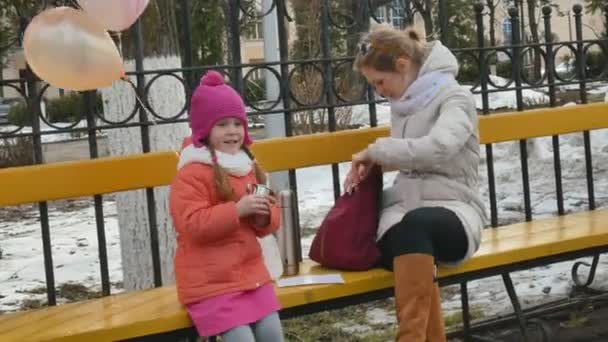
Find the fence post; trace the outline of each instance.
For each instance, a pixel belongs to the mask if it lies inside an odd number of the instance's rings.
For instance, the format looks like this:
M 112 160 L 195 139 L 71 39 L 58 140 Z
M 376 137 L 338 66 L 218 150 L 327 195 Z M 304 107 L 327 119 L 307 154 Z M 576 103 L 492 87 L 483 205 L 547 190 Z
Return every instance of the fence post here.
M 484 32 L 483 15 L 483 11 L 485 7 L 482 2 L 477 2 L 474 4 L 475 18 L 476 16 L 477 37 L 479 53 L 478 57 L 479 57 L 480 84 L 482 91 L 481 95 L 482 97 L 483 114 L 487 114 L 489 111 L 489 102 L 487 90 L 488 90 L 488 70 L 486 56 L 485 45 Z
M 517 8 L 512 7 L 508 10 L 511 17 L 512 23 L 513 62 L 512 65 L 514 79 L 516 87 L 516 92 L 517 110 L 522 111 L 524 107 L 522 89 L 522 58 L 521 33 L 519 29 L 519 21 Z M 520 150 L 520 155 L 522 175 L 522 180 L 526 221 L 532 221 L 532 216 L 528 167 L 528 156 L 526 140 L 519 140 Z
M 550 5 L 545 5 L 542 9 L 545 31 L 546 69 L 549 91 L 550 106 L 555 108 L 556 104 L 555 71 L 555 61 L 553 41 L 553 36 L 551 24 L 551 17 L 552 9 Z M 558 212 L 559 216 L 564 214 L 561 166 L 559 136 L 553 136 L 552 140 L 554 160 L 554 166 L 556 185 L 556 197 Z
M 322 0 L 321 9 L 321 47 L 324 68 L 323 69 L 324 73 L 323 77 L 325 81 L 325 97 L 328 114 L 329 131 L 332 132 L 336 130 L 336 122 L 335 111 L 336 97 L 334 91 L 334 76 L 331 58 L 331 49 L 330 45 L 331 35 L 331 30 L 330 26 L 331 22 L 330 17 L 330 0 Z M 333 164 L 332 169 L 334 196 L 336 200 L 340 195 L 341 191 L 340 186 L 339 169 L 337 164 Z
M 606 3 L 603 8 L 605 19 L 604 17 L 605 31 L 605 38 L 608 39 L 608 3 Z
M 488 64 L 485 47 L 483 16 L 483 11 L 485 7 L 482 2 L 477 2 L 474 6 L 476 17 L 477 36 L 479 53 L 479 59 L 480 81 L 482 101 L 482 113 L 486 115 L 489 114 L 488 81 Z M 491 221 L 491 225 L 494 227 L 498 225 L 496 193 L 493 158 L 493 148 L 491 144 L 487 144 L 486 147 L 486 154 L 489 190 Z
M 150 237 L 153 271 L 154 286 L 159 288 L 162 284 L 161 267 L 159 245 L 159 238 L 155 204 L 156 202 L 153 188 L 146 188 L 146 194 L 147 210 L 150 233 Z M 136 94 L 141 100 L 145 99 L 145 92 L 144 55 L 143 25 L 140 17 L 136 22 L 134 27 L 135 43 L 136 52 L 135 57 L 136 79 L 137 79 Z M 142 104 L 138 104 L 139 115 L 142 144 L 142 152 L 147 153 L 151 151 L 151 145 L 149 121 L 145 109 Z
M 108 266 L 107 247 L 105 231 L 105 226 L 102 195 L 93 195 L 94 203 L 96 224 L 98 244 L 98 251 L 100 266 L 100 273 L 102 285 L 102 295 L 106 296 L 110 295 L 110 283 Z M 87 129 L 90 159 L 94 159 L 99 157 L 98 148 L 97 133 L 95 115 L 95 107 L 97 91 L 87 91 L 81 94 L 84 98 L 85 113 L 87 124 Z
M 550 5 L 545 5 L 542 9 L 544 25 L 545 34 L 546 64 L 545 62 L 548 82 L 549 92 L 550 106 L 552 107 L 556 106 L 555 82 L 554 67 L 555 66 L 553 46 L 553 36 L 551 22 L 551 17 L 552 9 Z
M 42 98 L 42 94 L 39 88 L 39 82 L 30 67 L 27 64 L 25 73 L 27 94 L 27 104 L 31 122 L 32 128 L 33 155 L 35 164 L 41 164 L 45 161 L 43 159 L 41 129 L 40 122 L 42 113 L 40 104 Z M 52 254 L 52 247 L 50 237 L 50 227 L 48 213 L 48 206 L 47 202 L 38 202 L 40 216 L 41 232 L 44 260 L 47 291 L 47 299 L 49 305 L 56 305 L 56 296 L 54 270 Z
M 582 104 L 586 104 L 588 102 L 586 86 L 586 80 L 587 76 L 586 71 L 586 58 L 585 49 L 583 41 L 582 24 L 582 13 L 583 7 L 579 4 L 575 4 L 573 8 L 575 20 L 576 42 L 577 50 L 576 56 L 577 66 L 577 75 L 579 79 L 579 84 L 580 100 Z M 592 163 L 591 144 L 589 131 L 583 131 L 584 142 L 585 158 L 589 206 L 589 210 L 594 210 L 596 206 L 595 201 L 594 185 Z
M 375 102 L 375 93 L 371 86 L 366 82 L 365 86 L 366 88 L 366 98 L 369 103 L 368 105 L 370 124 L 371 127 L 375 127 L 378 125 L 377 114 L 377 110 Z M 359 29 L 359 32 L 365 32 L 369 31 L 370 25 L 370 17 L 372 14 L 371 2 L 366 2 L 363 7 L 361 18 L 364 21 L 358 25 Z M 405 0 L 405 12 L 407 17 L 406 22 L 406 26 L 412 23 L 409 16 L 411 16 L 411 11 L 409 8 L 409 0 Z M 360 52 L 358 46 L 355 50 L 355 55 Z
M 575 25 L 576 43 L 577 49 L 576 58 L 577 76 L 579 80 L 579 85 L 580 97 L 581 103 L 586 104 L 588 101 L 587 97 L 586 84 L 586 73 L 585 66 L 586 66 L 584 46 L 583 42 L 582 11 L 583 10 L 582 5 L 578 4 L 573 5 L 573 9 L 575 20 Z
M 508 11 L 511 18 L 512 28 L 512 35 L 511 40 L 512 44 L 512 65 L 513 77 L 515 82 L 516 88 L 516 94 L 517 110 L 519 111 L 523 110 L 522 83 L 521 75 L 522 67 L 521 40 L 519 24 L 519 15 L 518 11 L 516 7 L 511 7 Z

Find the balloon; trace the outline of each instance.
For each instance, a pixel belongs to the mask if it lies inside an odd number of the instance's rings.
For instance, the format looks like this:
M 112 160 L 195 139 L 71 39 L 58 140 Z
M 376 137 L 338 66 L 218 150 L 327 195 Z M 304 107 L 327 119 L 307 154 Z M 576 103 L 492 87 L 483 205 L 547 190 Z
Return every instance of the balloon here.
M 121 57 L 114 42 L 107 32 L 82 11 L 67 7 L 59 7 L 46 10 L 35 16 L 26 29 L 24 36 L 24 51 L 26 60 L 36 75 L 55 87 L 78 91 L 89 90 L 109 86 L 124 75 L 124 69 Z
M 105 29 L 113 31 L 121 31 L 126 29 L 132 25 L 143 12 L 149 3 L 149 0 L 77 0 L 81 8 L 101 24 Z

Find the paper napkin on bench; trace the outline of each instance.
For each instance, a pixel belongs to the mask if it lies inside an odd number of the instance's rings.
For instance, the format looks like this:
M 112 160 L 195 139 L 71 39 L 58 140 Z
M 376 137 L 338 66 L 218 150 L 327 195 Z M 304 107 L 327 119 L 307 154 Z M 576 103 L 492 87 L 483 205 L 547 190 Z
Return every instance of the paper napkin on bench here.
M 285 287 L 306 285 L 325 284 L 344 284 L 344 280 L 340 274 L 327 274 L 325 275 L 314 275 L 298 276 L 286 278 L 279 279 L 277 282 L 278 287 Z

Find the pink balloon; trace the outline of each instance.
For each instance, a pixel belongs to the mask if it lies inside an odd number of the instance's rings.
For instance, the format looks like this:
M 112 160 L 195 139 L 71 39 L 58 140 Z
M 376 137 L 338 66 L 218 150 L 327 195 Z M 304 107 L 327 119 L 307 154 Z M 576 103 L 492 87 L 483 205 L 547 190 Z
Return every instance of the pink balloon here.
M 106 31 L 82 11 L 67 7 L 58 7 L 46 10 L 35 16 L 26 29 L 24 36 L 24 52 L 26 60 L 35 74 L 55 87 L 78 91 L 89 90 L 110 86 L 112 82 L 124 76 L 124 70 L 122 59 L 114 42 Z
M 122 31 L 128 28 L 136 21 L 146 8 L 150 0 L 77 0 L 81 8 L 101 24 L 105 29 L 113 31 Z

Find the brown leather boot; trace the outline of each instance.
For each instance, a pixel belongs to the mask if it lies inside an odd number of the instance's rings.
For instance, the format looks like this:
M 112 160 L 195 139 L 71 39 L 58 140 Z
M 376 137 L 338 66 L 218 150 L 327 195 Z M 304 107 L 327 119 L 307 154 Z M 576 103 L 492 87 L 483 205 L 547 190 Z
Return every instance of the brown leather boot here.
M 432 294 L 431 301 L 431 305 L 427 327 L 427 342 L 446 342 L 446 337 L 445 333 L 444 320 L 441 304 L 440 291 L 438 284 L 435 281 L 434 288 Z
M 435 269 L 433 256 L 426 254 L 406 254 L 394 258 L 393 264 L 395 283 L 395 299 L 399 329 L 396 341 L 401 342 L 427 342 L 427 329 L 431 308 L 433 294 L 436 286 L 434 282 L 434 275 Z

